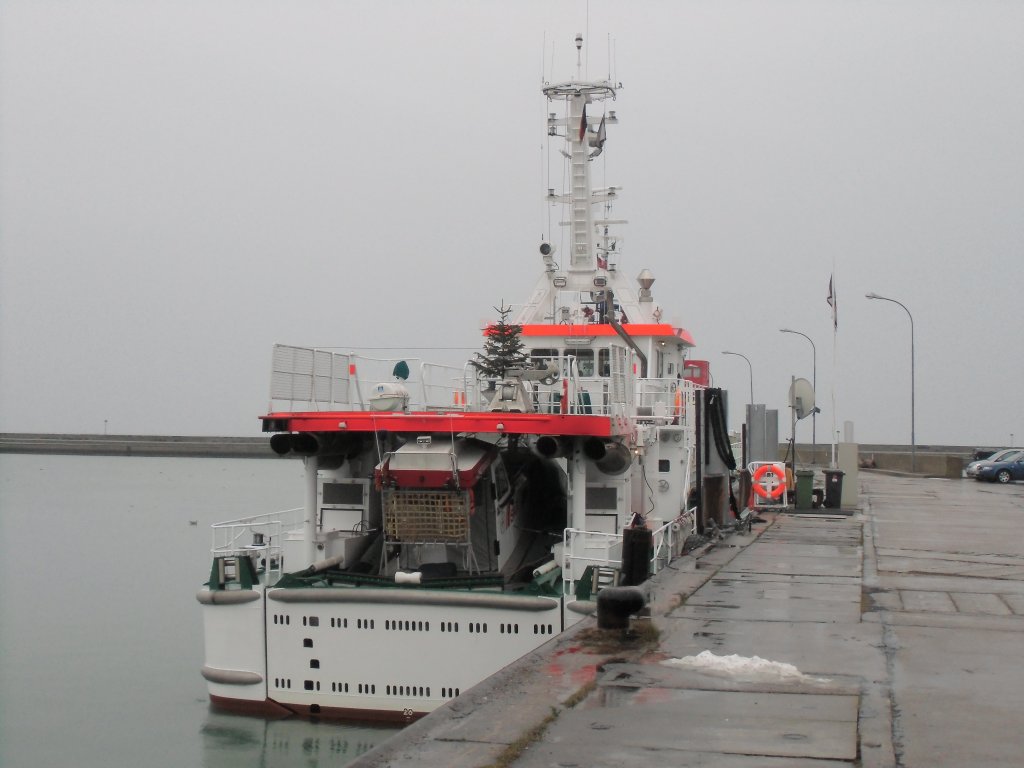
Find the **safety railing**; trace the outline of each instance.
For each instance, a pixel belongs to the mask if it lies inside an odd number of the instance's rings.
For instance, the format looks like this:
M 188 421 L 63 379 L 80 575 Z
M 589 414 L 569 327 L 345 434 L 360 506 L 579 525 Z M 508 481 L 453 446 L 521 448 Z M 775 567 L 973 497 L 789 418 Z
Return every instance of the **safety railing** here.
M 315 348 L 298 347 L 278 344 L 273 348 L 270 397 L 272 410 L 275 403 L 287 404 L 288 410 L 366 410 L 378 384 L 399 381 L 399 374 L 405 377 L 399 382 L 409 391 L 409 407 L 414 410 L 465 409 L 473 406 L 466 402 L 466 376 L 462 367 L 431 362 L 415 357 L 378 358 Z
M 574 589 L 576 581 L 580 579 L 588 566 L 619 569 L 622 563 L 622 533 L 617 534 L 566 528 L 563 537 L 562 563 L 564 588 L 568 591 Z M 695 508 L 683 512 L 674 519 L 653 530 L 652 535 L 653 543 L 649 574 L 655 575 L 681 554 L 686 540 L 694 531 L 695 519 Z
M 296 508 L 287 510 L 214 523 L 211 527 L 212 531 L 212 542 L 211 553 L 214 558 L 227 557 L 256 556 L 258 562 L 265 560 L 264 570 L 268 575 L 275 574 L 279 575 L 282 571 L 282 555 L 284 532 L 299 526 L 304 508 Z
M 576 583 L 581 577 L 588 566 L 619 569 L 621 565 L 622 535 L 566 528 L 563 535 L 562 567 L 563 573 L 563 588 L 566 594 L 575 594 Z
M 659 423 L 692 424 L 695 399 L 693 382 L 674 378 L 637 379 L 637 414 L 639 418 Z
M 653 532 L 653 551 L 651 563 L 651 575 L 656 574 L 682 553 L 682 549 L 687 538 L 695 531 L 695 508 L 682 512 L 677 518 L 664 524 Z
M 317 348 L 298 347 L 278 344 L 273 349 L 270 396 L 272 410 L 279 404 L 287 410 L 367 410 L 378 384 L 395 382 L 398 370 L 406 377 L 400 381 L 409 393 L 410 410 L 476 410 L 486 406 L 486 382 L 482 382 L 471 365 L 456 366 L 428 361 L 415 357 L 378 358 Z M 641 379 L 636 393 L 630 387 L 624 351 L 612 349 L 611 364 L 602 376 L 593 375 L 593 361 L 587 368 L 573 355 L 551 359 L 561 371 L 552 384 L 523 377 L 533 405 L 538 412 L 651 418 L 679 424 L 692 409 L 692 389 L 687 382 L 676 379 Z

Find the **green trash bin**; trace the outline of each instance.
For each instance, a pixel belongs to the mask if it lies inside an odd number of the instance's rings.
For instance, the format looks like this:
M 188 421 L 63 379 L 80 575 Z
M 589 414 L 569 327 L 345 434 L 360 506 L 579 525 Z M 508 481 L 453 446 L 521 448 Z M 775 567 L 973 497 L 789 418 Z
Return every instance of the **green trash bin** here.
M 796 508 L 809 510 L 813 508 L 813 494 L 814 470 L 800 469 L 795 472 L 796 478 Z

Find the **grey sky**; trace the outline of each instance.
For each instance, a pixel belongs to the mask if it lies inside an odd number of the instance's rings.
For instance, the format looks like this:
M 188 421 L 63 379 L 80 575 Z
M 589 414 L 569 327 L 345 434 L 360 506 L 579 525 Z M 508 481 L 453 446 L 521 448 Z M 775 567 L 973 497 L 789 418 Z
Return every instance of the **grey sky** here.
M 782 410 L 780 432 L 789 436 L 785 397 L 791 374 L 811 378 L 811 345 L 779 327 L 806 332 L 818 345 L 819 442 L 828 442 L 834 381 L 838 421 L 852 420 L 860 442 L 909 442 L 909 322 L 899 306 L 862 298 L 870 290 L 903 301 L 916 320 L 918 443 L 1024 443 L 1024 416 L 1017 402 L 1024 371 L 1019 332 L 1024 265 L 1024 2 L 964 2 L 589 2 L 560 2 L 417 2 L 5 0 L 0 12 L 0 429 L 6 431 L 103 431 L 124 433 L 255 434 L 267 400 L 271 344 L 479 347 L 479 327 L 499 301 L 523 302 L 541 266 L 535 249 L 548 219 L 544 204 L 542 59 L 562 78 L 571 73 L 573 34 L 587 33 L 592 76 L 607 73 L 608 33 L 614 40 L 616 77 L 624 83 L 600 176 L 625 188 L 617 215 L 627 219 L 625 270 L 652 269 L 655 297 L 698 341 L 694 357 L 711 359 L 715 384 L 730 389 L 734 429 L 748 392 L 748 367 L 720 350 L 744 352 L 753 364 L 755 399 Z M 840 303 L 836 361 L 826 294 L 833 269 Z

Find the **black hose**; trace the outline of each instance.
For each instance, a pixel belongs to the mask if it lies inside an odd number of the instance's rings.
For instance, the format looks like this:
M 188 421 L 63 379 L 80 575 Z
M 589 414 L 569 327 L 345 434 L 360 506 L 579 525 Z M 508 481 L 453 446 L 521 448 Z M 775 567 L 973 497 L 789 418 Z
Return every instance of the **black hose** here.
M 726 418 L 724 400 L 719 389 L 709 390 L 709 419 L 713 433 L 716 451 L 729 470 L 736 470 L 736 461 L 728 437 L 726 426 Z
M 708 394 L 708 418 L 714 438 L 715 450 L 730 472 L 736 469 L 736 462 L 728 436 L 726 425 L 726 419 L 725 402 L 720 389 L 709 389 Z M 728 479 L 729 499 L 729 506 L 734 515 L 738 515 L 738 505 L 733 489 L 731 474 Z

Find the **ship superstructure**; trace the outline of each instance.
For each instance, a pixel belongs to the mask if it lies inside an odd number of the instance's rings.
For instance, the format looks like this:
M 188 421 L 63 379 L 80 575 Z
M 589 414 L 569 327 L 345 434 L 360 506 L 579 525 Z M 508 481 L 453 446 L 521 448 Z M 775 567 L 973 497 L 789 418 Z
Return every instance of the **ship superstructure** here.
M 652 531 L 651 573 L 677 556 L 691 524 L 685 514 L 693 461 L 693 385 L 683 376 L 690 335 L 663 321 L 647 269 L 633 281 L 624 275 L 617 221 L 609 215 L 619 189 L 593 189 L 590 171 L 618 117 L 606 108 L 618 91 L 611 82 L 577 79 L 543 86 L 551 106 L 546 132 L 566 161 L 566 189 L 546 195 L 565 212 L 563 249 L 547 238 L 539 246 L 542 273 L 526 304 L 516 308 L 511 324 L 520 328 L 525 362 L 498 375 L 485 376 L 470 363 L 453 368 L 410 357 L 382 361 L 330 350 L 279 345 L 274 348 L 270 410 L 261 419 L 275 452 L 304 462 L 305 484 L 295 510 L 216 524 L 210 578 L 197 595 L 204 612 L 206 659 L 203 671 L 214 704 L 237 709 L 370 719 L 410 719 L 430 711 L 593 612 L 597 591 L 619 578 L 624 529 L 638 526 Z

